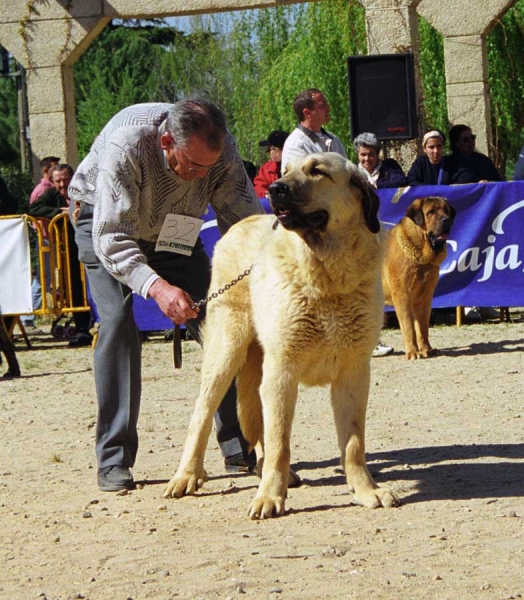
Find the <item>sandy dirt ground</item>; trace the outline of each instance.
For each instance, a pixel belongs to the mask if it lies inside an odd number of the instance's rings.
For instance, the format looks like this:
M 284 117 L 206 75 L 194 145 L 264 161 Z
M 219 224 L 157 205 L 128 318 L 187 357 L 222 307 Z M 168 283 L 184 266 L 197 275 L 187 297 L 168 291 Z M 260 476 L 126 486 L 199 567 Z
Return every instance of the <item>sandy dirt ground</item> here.
M 199 384 L 200 348 L 193 342 L 184 342 L 184 366 L 174 372 L 171 344 L 158 335 L 144 344 L 144 386 L 140 428 L 141 444 L 134 472 L 139 488 L 125 495 L 100 492 L 97 487 L 94 436 L 96 409 L 90 348 L 71 349 L 47 335 L 36 339 L 30 352 L 19 339 L 17 345 L 23 378 L 0 383 L 0 600 L 244 599 L 504 600 L 524 597 L 524 405 L 523 401 L 524 323 L 432 327 L 431 340 L 443 353 L 435 359 L 408 362 L 402 357 L 400 331 L 391 328 L 383 332 L 383 341 L 396 347 L 395 355 L 372 360 L 372 381 L 367 423 L 367 457 L 378 484 L 390 487 L 403 502 L 399 508 L 370 510 L 354 505 L 340 466 L 327 389 L 301 389 L 292 436 L 292 463 L 303 479 L 303 485 L 289 492 L 285 517 L 259 522 L 249 520 L 245 513 L 258 484 L 255 476 L 224 474 L 222 459 L 213 433 L 205 459 L 210 479 L 196 497 L 165 501 L 161 495 L 177 464 Z

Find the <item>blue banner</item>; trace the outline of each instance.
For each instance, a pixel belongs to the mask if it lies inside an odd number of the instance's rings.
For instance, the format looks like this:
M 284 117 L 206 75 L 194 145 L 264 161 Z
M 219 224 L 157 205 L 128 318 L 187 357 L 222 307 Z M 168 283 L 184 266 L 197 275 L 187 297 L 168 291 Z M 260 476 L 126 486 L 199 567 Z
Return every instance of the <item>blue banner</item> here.
M 522 231 L 524 226 L 524 201 L 524 181 L 461 185 L 455 186 L 422 186 L 407 188 L 377 190 L 381 203 L 379 217 L 385 228 L 390 228 L 401 220 L 409 206 L 415 199 L 427 196 L 441 196 L 447 199 L 456 210 L 457 215 L 447 242 L 448 251 L 447 258 L 441 266 L 441 275 L 433 301 L 433 307 L 478 306 L 524 306 L 524 243 Z M 219 236 L 214 213 L 210 208 L 206 216 L 201 236 L 209 256 Z M 263 199 L 265 209 L 271 213 L 268 201 Z
M 447 243 L 448 250 L 447 257 L 441 266 L 441 274 L 433 300 L 433 307 L 478 306 L 524 306 L 524 211 L 524 181 L 511 182 L 476 184 L 453 186 L 425 186 L 397 189 L 377 190 L 381 203 L 379 216 L 384 228 L 390 228 L 400 221 L 409 206 L 415 199 L 427 196 L 441 196 L 447 199 L 458 212 Z M 134 313 L 141 330 L 166 328 L 173 325 L 161 312 L 154 301 L 135 297 Z M 219 237 L 215 213 L 209 207 L 201 233 L 201 237 L 208 254 L 212 256 L 214 246 Z M 266 212 L 272 212 L 267 199 L 262 199 Z

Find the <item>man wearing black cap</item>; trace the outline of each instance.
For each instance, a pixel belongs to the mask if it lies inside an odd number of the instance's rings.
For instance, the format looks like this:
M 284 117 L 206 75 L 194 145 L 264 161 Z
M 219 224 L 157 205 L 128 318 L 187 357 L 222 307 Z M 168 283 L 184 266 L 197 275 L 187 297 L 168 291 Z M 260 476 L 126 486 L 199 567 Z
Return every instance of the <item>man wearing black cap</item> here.
M 281 177 L 281 169 L 282 151 L 284 143 L 288 136 L 288 132 L 281 130 L 274 130 L 269 135 L 267 139 L 259 142 L 259 146 L 265 147 L 270 156 L 270 160 L 263 164 L 260 168 L 253 182 L 256 192 L 259 197 L 267 197 L 269 185 Z

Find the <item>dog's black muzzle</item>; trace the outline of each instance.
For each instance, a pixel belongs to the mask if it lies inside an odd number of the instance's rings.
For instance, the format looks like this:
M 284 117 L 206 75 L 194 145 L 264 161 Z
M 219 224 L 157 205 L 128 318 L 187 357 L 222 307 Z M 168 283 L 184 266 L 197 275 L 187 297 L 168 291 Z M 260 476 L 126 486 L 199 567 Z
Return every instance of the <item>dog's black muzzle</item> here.
M 299 203 L 299 201 L 293 194 L 289 186 L 283 180 L 278 180 L 269 186 L 269 195 L 272 208 L 275 215 L 284 228 L 291 230 L 300 230 L 318 232 L 325 231 L 329 218 L 329 213 L 323 209 L 311 212 L 304 212 Z
M 449 237 L 451 229 L 451 224 L 452 222 L 450 217 L 445 216 L 441 218 L 439 233 L 434 232 L 430 232 L 428 235 L 431 246 L 434 251 L 438 252 L 442 250 L 446 245 L 446 241 Z

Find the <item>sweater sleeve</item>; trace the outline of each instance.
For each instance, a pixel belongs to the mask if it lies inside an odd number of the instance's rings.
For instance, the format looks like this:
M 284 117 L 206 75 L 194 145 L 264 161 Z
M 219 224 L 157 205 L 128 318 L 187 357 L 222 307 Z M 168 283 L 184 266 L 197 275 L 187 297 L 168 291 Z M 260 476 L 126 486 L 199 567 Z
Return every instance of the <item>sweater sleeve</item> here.
M 461 184 L 474 183 L 478 181 L 478 179 L 475 172 L 470 169 L 463 167 L 458 167 L 452 172 L 451 183 L 456 184 Z
M 93 219 L 93 244 L 95 253 L 108 272 L 119 281 L 140 294 L 142 293 L 142 288 L 156 272 L 147 265 L 146 257 L 141 251 L 137 242 L 138 238 L 140 191 L 142 176 L 140 165 L 133 152 L 123 144 L 119 145 L 116 140 L 105 153 L 96 182 L 96 200 Z

